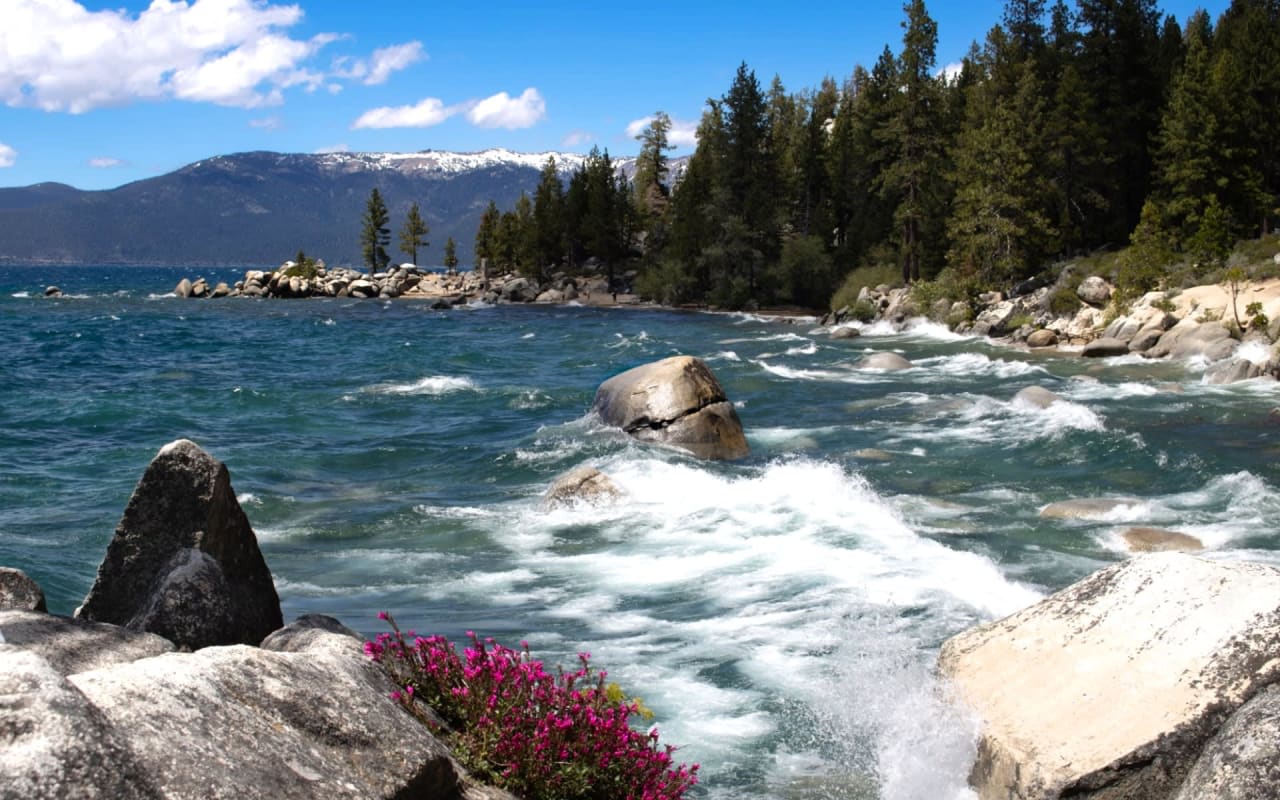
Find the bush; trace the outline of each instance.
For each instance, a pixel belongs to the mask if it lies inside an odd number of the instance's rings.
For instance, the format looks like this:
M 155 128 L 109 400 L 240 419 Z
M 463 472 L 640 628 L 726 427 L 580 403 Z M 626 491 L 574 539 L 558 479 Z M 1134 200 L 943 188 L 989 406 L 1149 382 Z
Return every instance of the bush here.
M 850 316 L 858 322 L 867 323 L 874 321 L 877 311 L 874 305 L 866 300 L 856 300 L 850 307 Z
M 1076 290 L 1069 285 L 1061 285 L 1052 290 L 1048 297 L 1049 310 L 1056 316 L 1074 316 L 1083 304 L 1077 295 Z
M 531 656 L 526 642 L 518 652 L 467 632 L 471 643 L 461 658 L 445 637 L 404 635 L 385 612 L 379 615 L 394 629 L 365 644 L 366 654 L 386 668 L 397 685 L 404 687 L 391 695 L 430 726 L 433 718 L 422 706 L 430 707 L 450 728 L 443 732 L 457 759 L 480 780 L 532 800 L 679 800 L 695 782 L 699 766 L 673 765 L 671 745 L 659 749 L 657 729 L 643 733 L 630 728 L 630 717 L 645 712 L 638 700 L 624 700 L 620 689 L 606 682 L 606 672 L 593 672 L 587 652 L 579 654 L 580 667 L 571 673 L 550 674 Z
M 879 264 L 862 266 L 850 271 L 842 284 L 831 299 L 830 308 L 834 311 L 854 304 L 863 287 L 874 288 L 882 284 L 892 286 L 901 282 L 899 269 L 891 264 Z

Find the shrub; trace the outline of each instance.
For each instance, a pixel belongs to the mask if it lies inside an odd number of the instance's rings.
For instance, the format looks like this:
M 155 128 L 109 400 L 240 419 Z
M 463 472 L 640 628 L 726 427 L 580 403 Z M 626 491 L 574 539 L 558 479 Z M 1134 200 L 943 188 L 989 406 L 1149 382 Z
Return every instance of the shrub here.
M 869 323 L 874 321 L 877 312 L 875 306 L 867 300 L 856 300 L 850 307 L 850 316 L 857 321 L 864 323 Z
M 1068 285 L 1061 285 L 1052 290 L 1048 297 L 1049 310 L 1056 316 L 1074 316 L 1083 304 L 1076 293 L 1075 289 Z
M 1251 329 L 1260 330 L 1266 330 L 1269 324 L 1269 320 L 1263 309 L 1263 304 L 1257 300 L 1248 304 L 1246 308 L 1246 314 L 1249 318 L 1248 325 Z
M 900 270 L 892 264 L 872 264 L 859 267 L 849 272 L 844 281 L 831 299 L 830 306 L 833 311 L 854 304 L 863 287 L 874 288 L 882 284 L 892 286 L 901 282 Z
M 447 638 L 404 635 L 385 612 L 380 615 L 394 630 L 364 644 L 367 655 L 386 668 L 397 685 L 404 687 L 391 695 L 427 724 L 439 726 L 422 706 L 430 707 L 450 728 L 444 732 L 456 758 L 479 779 L 531 800 L 679 800 L 696 782 L 697 766 L 673 765 L 671 745 L 659 749 L 657 729 L 643 733 L 630 728 L 630 717 L 645 712 L 638 700 L 624 700 L 620 689 L 606 682 L 606 672 L 592 670 L 587 653 L 579 653 L 580 668 L 571 673 L 546 673 L 541 662 L 532 659 L 526 642 L 518 652 L 468 632 L 471 644 L 460 657 Z

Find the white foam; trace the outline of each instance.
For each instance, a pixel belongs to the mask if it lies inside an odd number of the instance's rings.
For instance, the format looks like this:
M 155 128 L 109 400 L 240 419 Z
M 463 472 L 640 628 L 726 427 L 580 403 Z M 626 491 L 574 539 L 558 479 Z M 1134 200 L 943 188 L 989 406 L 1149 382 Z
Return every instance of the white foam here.
M 10 294 L 12 298 L 23 299 L 29 298 L 32 296 L 30 292 L 26 291 L 21 291 Z
M 404 383 L 386 383 L 365 387 L 362 391 L 367 393 L 391 395 L 441 395 L 461 391 L 478 390 L 477 384 L 469 378 L 453 376 L 442 376 L 438 375 L 425 377 L 415 381 Z
M 1048 373 L 1042 366 L 1022 361 L 1008 361 L 1001 359 L 993 359 L 981 353 L 968 352 L 955 355 L 941 356 L 923 359 L 915 362 L 915 366 L 927 368 L 947 376 L 990 376 L 1000 378 L 1009 378 Z
M 1272 357 L 1273 348 L 1270 344 L 1255 340 L 1241 344 L 1235 352 L 1235 358 L 1243 359 L 1257 365 L 1264 365 L 1270 361 Z

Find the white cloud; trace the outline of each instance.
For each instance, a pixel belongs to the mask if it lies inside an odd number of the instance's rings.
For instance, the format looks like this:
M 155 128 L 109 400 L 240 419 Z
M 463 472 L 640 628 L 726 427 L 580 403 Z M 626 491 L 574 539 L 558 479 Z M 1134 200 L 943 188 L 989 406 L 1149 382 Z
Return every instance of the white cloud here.
M 332 78 L 353 78 L 349 73 L 328 74 L 307 64 L 323 47 L 345 36 L 326 32 L 307 39 L 291 38 L 285 31 L 302 21 L 302 7 L 273 0 L 152 0 L 144 11 L 90 10 L 79 0 L 3 0 L 3 22 L 0 26 L 0 103 L 55 112 L 83 113 L 99 107 L 124 105 L 135 101 L 175 99 L 250 108 L 280 104 L 287 89 L 301 86 L 310 92 L 327 85 Z M 377 49 L 368 60 L 358 60 L 360 79 L 369 84 L 382 82 L 393 72 L 425 57 L 419 42 Z
M 505 128 L 511 130 L 531 127 L 546 117 L 546 108 L 544 100 L 536 88 L 529 87 L 517 98 L 512 98 L 504 91 L 474 103 L 467 112 L 467 118 L 474 126 L 485 128 Z
M 0 168 L 12 167 L 16 161 L 17 155 L 17 151 L 12 147 L 6 144 L 0 143 Z
M 350 151 L 350 147 L 345 143 L 342 143 L 319 148 L 314 151 L 315 154 L 346 153 Z
M 123 161 L 117 158 L 111 157 L 94 157 L 89 159 L 88 163 L 90 167 L 101 169 L 111 168 L 125 165 Z
M 377 85 L 385 82 L 392 72 L 399 71 L 427 57 L 419 41 L 412 41 L 405 44 L 391 46 L 375 50 L 371 56 L 367 75 L 364 80 L 365 85 Z
M 963 67 L 963 62 L 952 62 L 947 64 L 938 70 L 935 76 L 943 80 L 948 83 L 954 82 L 959 77 Z
M 678 148 L 695 147 L 697 143 L 697 123 L 672 119 L 670 128 L 667 135 L 668 143 Z M 626 126 L 625 133 L 628 138 L 634 139 L 640 135 L 654 119 L 651 115 L 632 121 Z
M 577 147 L 594 141 L 594 136 L 588 132 L 579 130 L 575 130 L 564 137 L 562 141 L 562 146 L 567 147 Z
M 270 131 L 278 130 L 283 124 L 282 118 L 277 115 L 271 115 L 266 117 L 253 119 L 249 120 L 248 124 L 250 127 Z
M 431 127 L 440 123 L 463 110 L 460 106 L 447 107 L 438 98 L 426 98 L 416 104 L 394 107 L 378 107 L 365 112 L 351 125 L 352 129 L 371 128 L 375 129 L 392 128 L 418 128 Z

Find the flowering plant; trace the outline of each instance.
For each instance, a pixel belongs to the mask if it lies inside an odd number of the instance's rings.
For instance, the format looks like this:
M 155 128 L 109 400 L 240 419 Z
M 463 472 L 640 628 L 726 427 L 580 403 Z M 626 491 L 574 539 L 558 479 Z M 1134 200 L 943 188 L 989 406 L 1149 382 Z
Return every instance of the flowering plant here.
M 479 779 L 532 800 L 679 800 L 695 782 L 699 765 L 673 764 L 673 746 L 659 747 L 657 728 L 642 733 L 629 726 L 630 717 L 646 712 L 637 700 L 624 700 L 616 685 L 606 683 L 607 672 L 592 669 L 589 653 L 579 653 L 579 667 L 569 674 L 559 667 L 553 676 L 531 657 L 526 641 L 518 652 L 467 631 L 471 645 L 460 656 L 446 637 L 403 634 L 385 611 L 378 615 L 393 628 L 365 645 L 366 654 L 386 668 L 399 688 L 391 696 L 446 737 L 456 758 Z

